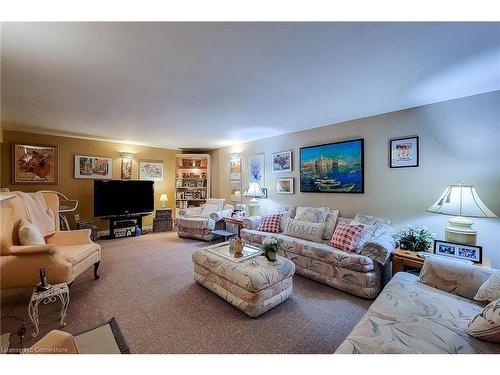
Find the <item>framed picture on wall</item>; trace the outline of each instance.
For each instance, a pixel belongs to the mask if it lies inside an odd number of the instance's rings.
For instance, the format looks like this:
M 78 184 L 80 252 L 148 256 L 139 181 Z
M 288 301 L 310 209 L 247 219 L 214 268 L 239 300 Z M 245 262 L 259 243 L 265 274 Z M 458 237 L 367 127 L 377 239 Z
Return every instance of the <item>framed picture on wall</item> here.
M 230 179 L 233 180 L 240 180 L 241 178 L 241 161 L 240 154 L 238 153 L 231 153 L 230 156 Z
M 475 263 L 482 263 L 482 248 L 483 247 L 479 246 L 457 243 L 445 241 L 435 240 L 434 243 L 434 254 L 459 259 L 471 261 Z
M 28 144 L 23 144 L 13 143 L 11 156 L 12 166 L 12 184 L 58 184 L 58 150 L 57 146 L 52 146 Z
M 292 170 L 292 150 L 288 150 L 288 151 L 277 152 L 272 154 L 272 171 L 273 173 L 282 172 L 291 172 Z
M 276 181 L 276 192 L 279 194 L 294 194 L 294 179 L 295 178 L 292 177 L 288 178 L 277 178 Z
M 112 179 L 112 159 L 103 157 L 89 156 L 75 155 L 74 164 L 74 177 L 80 179 Z
M 419 167 L 419 139 L 418 135 L 413 137 L 408 137 L 404 138 L 392 139 L 389 142 L 390 155 L 389 156 L 390 168 L 394 168 Z
M 132 171 L 132 159 L 122 158 L 121 171 L 121 179 L 124 180 L 129 180 L 131 179 Z
M 242 189 L 242 185 L 241 181 L 231 181 L 231 201 L 234 202 L 241 202 L 242 198 L 242 194 L 241 189 Z
M 356 139 L 354 140 L 344 141 L 314 146 L 305 147 L 300 149 L 300 192 L 306 192 L 331 193 L 364 193 L 364 139 Z
M 163 162 L 153 162 L 143 161 L 139 163 L 139 180 L 159 181 L 163 181 Z
M 265 164 L 264 153 L 258 154 L 250 155 L 248 160 L 248 164 L 249 182 L 258 182 L 262 187 L 265 183 Z

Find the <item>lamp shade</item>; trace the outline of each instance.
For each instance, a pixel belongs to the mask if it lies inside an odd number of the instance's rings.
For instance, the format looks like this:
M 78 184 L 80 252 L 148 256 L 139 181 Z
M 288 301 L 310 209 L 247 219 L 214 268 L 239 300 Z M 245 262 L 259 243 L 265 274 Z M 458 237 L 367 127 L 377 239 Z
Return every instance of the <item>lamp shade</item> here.
M 255 182 L 251 182 L 246 190 L 243 194 L 243 196 L 257 198 L 263 198 L 266 196 L 265 195 L 260 186 L 259 183 Z
M 468 217 L 496 217 L 496 215 L 486 207 L 479 197 L 473 185 L 466 185 L 458 183 L 460 184 L 449 185 L 441 196 L 427 211 L 446 215 Z
M 168 198 L 166 194 L 161 194 L 160 199 L 161 202 L 167 202 L 168 200 Z

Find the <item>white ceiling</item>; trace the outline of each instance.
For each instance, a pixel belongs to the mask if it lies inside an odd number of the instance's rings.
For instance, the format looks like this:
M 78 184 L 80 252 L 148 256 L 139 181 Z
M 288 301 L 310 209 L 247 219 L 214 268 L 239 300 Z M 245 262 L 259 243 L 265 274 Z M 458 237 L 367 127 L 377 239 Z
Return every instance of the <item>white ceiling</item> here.
M 500 23 L 3 23 L 1 33 L 1 118 L 4 125 L 20 129 L 49 129 L 56 133 L 176 148 L 214 148 L 392 111 L 500 89 Z

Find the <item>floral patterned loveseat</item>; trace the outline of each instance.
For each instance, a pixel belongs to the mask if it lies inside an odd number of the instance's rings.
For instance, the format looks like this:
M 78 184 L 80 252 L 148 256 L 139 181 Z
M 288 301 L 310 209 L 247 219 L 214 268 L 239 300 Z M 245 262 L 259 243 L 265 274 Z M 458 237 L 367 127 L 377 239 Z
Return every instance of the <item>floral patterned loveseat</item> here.
M 335 352 L 341 354 L 387 354 L 394 353 L 417 354 L 433 354 L 500 353 L 500 343 L 489 342 L 470 336 L 466 331 L 469 322 L 479 313 L 488 302 L 480 302 L 474 301 L 477 291 L 494 271 L 493 269 L 466 264 L 452 260 L 436 258 L 427 258 L 419 276 L 404 272 L 397 273 L 385 287 L 363 317 Z
M 294 262 L 296 267 L 296 273 L 327 285 L 367 299 L 373 299 L 378 295 L 381 289 L 383 276 L 387 264 L 396 244 L 392 236 L 392 229 L 385 223 L 385 229 L 377 232 L 376 236 L 365 242 L 360 252 L 346 252 L 328 245 L 329 240 L 325 239 L 321 242 L 314 242 L 286 235 L 282 233 L 270 233 L 257 230 L 261 221 L 261 216 L 248 217 L 244 222 L 241 236 L 244 242 L 256 246 L 260 246 L 266 237 L 273 236 L 282 240 L 280 254 Z M 295 216 L 296 207 L 286 207 L 282 209 L 290 218 Z M 362 216 L 373 219 L 379 219 L 363 214 L 357 214 L 354 220 L 361 220 Z M 353 219 L 339 218 L 335 221 L 349 221 Z

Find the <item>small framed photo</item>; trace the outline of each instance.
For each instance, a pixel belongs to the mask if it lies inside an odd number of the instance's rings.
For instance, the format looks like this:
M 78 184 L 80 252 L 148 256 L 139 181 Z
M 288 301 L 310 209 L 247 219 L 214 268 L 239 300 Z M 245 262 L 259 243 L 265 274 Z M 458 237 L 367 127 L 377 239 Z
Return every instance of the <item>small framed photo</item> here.
M 475 263 L 482 263 L 482 247 L 480 246 L 444 241 L 434 240 L 434 254 L 458 259 L 471 261 Z
M 419 167 L 419 139 L 418 135 L 413 137 L 408 137 L 404 138 L 392 139 L 389 141 L 390 155 L 390 168 L 394 168 Z
M 272 171 L 273 173 L 282 172 L 291 172 L 292 170 L 292 150 L 287 150 L 289 151 L 284 151 L 280 152 L 272 153 Z
M 277 178 L 276 181 L 276 192 L 279 194 L 294 194 L 294 178 L 292 177 L 290 178 Z

